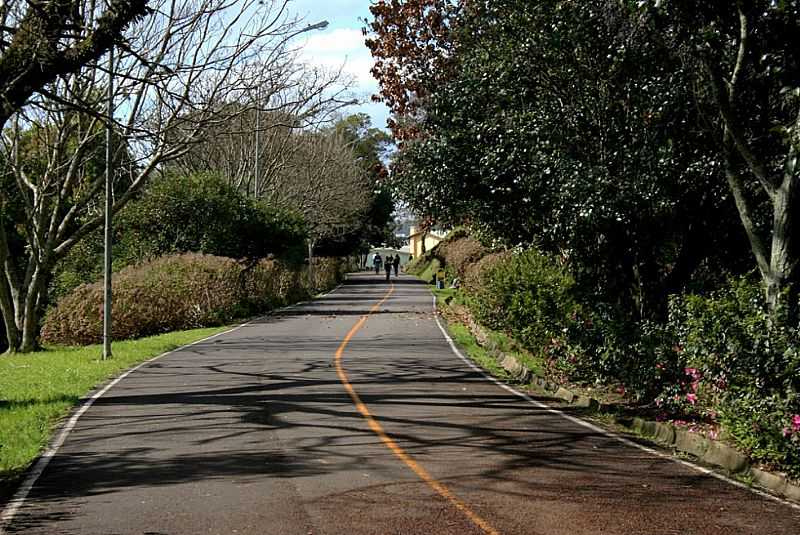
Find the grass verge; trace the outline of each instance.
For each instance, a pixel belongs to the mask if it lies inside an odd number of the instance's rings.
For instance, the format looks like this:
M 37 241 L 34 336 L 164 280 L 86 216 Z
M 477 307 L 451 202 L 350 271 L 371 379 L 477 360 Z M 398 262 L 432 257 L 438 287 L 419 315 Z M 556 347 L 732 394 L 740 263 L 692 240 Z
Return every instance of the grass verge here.
M 497 361 L 486 349 L 479 345 L 476 339 L 472 334 L 466 325 L 452 319 L 449 313 L 444 326 L 452 338 L 476 364 L 494 376 L 501 379 L 509 379 L 509 374 L 499 365 Z M 458 290 L 449 288 L 440 289 L 430 286 L 431 290 L 437 298 L 437 305 L 440 309 L 448 306 L 449 299 L 457 299 L 458 295 Z
M 491 375 L 500 379 L 509 379 L 509 375 L 485 349 L 479 345 L 466 326 L 462 324 L 453 322 L 447 322 L 446 327 L 450 335 L 459 346 L 464 349 L 468 356 L 482 368 L 490 373 Z
M 512 338 L 504 333 L 484 327 L 483 328 L 489 338 L 499 350 L 505 354 L 513 356 L 521 363 L 538 375 L 544 375 L 545 365 L 543 360 L 520 348 L 519 344 Z M 482 359 L 479 364 L 496 376 L 496 371 L 500 370 L 499 377 L 507 378 L 508 374 L 498 365 L 496 359 L 491 356 L 483 347 L 479 345 L 474 336 L 464 324 L 451 318 L 448 322 L 448 328 L 454 338 L 453 329 L 463 330 L 463 341 L 458 342 L 466 348 L 471 346 L 470 355 L 474 360 Z M 431 286 L 431 291 L 437 296 L 438 307 L 446 307 L 451 305 L 466 306 L 466 302 L 460 290 L 451 288 L 439 289 Z
M 113 359 L 101 361 L 102 348 L 98 345 L 79 347 L 53 347 L 39 353 L 4 356 L 0 356 L 0 497 L 8 493 L 25 470 L 47 444 L 56 425 L 83 397 L 95 387 L 134 365 L 166 352 L 223 331 L 227 327 L 217 327 L 170 333 L 136 340 L 118 342 L 113 345 Z

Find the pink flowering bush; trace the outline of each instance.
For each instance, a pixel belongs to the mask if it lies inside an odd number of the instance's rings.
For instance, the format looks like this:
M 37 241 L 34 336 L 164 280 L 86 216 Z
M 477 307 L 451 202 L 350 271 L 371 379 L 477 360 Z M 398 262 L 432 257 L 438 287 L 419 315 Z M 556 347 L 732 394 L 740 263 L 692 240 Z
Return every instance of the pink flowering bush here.
M 800 478 L 800 416 L 800 360 L 800 338 L 797 327 L 775 326 L 769 319 L 760 283 L 741 278 L 733 280 L 728 287 L 708 296 L 686 295 L 671 302 L 670 319 L 683 360 L 687 362 L 686 377 L 659 398 L 663 406 L 674 413 L 703 415 L 706 407 L 718 411 L 720 423 L 736 445 L 754 460 L 780 469 Z
M 655 398 L 654 402 L 661 412 L 662 416 L 700 418 L 704 417 L 706 412 L 699 396 L 702 374 L 697 368 L 685 367 L 681 377 L 665 386 L 661 393 Z
M 728 433 L 740 447 L 754 459 L 769 466 L 786 472 L 796 479 L 800 479 L 800 401 L 796 395 L 787 398 L 780 394 L 775 394 L 765 397 L 752 391 L 735 389 L 721 406 L 720 413 L 720 420 Z

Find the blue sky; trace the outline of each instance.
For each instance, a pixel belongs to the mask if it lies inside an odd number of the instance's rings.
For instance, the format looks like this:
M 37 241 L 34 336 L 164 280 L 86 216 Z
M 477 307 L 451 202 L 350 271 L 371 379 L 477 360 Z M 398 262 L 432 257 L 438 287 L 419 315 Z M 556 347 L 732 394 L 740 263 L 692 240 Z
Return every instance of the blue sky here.
M 369 97 L 377 91 L 377 84 L 369 72 L 372 66 L 372 58 L 364 43 L 364 38 L 360 30 L 364 24 L 359 19 L 369 18 L 369 10 L 370 0 L 290 0 L 288 7 L 289 12 L 304 18 L 307 23 L 312 24 L 326 19 L 330 24 L 326 30 L 313 33 L 304 38 L 304 60 L 310 63 L 337 69 L 343 65 L 345 70 L 355 81 L 356 97 L 368 103 L 352 108 L 353 112 L 364 112 L 370 114 L 374 126 L 385 128 L 389 110 L 382 104 L 369 102 Z

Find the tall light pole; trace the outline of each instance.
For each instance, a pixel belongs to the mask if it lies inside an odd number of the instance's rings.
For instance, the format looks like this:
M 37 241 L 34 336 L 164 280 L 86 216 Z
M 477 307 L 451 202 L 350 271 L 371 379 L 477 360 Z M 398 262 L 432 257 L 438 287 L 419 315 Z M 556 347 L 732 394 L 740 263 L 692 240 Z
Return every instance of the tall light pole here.
M 256 87 L 256 118 L 255 133 L 254 186 L 254 190 L 253 194 L 254 198 L 258 198 L 260 183 L 260 112 L 261 108 L 260 95 L 260 87 Z M 316 30 L 323 30 L 328 27 L 329 23 L 326 19 L 313 25 L 309 25 L 286 38 L 286 41 L 303 33 Z
M 111 274 L 112 220 L 113 192 L 113 146 L 113 125 L 114 105 L 113 90 L 114 46 L 109 50 L 108 73 L 107 113 L 106 138 L 106 157 L 104 239 L 104 294 L 103 317 L 103 361 L 112 357 L 111 343 L 111 304 L 112 299 Z
M 254 191 L 253 195 L 254 199 L 257 199 L 259 194 L 260 168 L 260 111 L 261 107 L 260 96 L 260 86 L 256 86 L 256 115 L 255 138 L 255 159 L 254 182 Z

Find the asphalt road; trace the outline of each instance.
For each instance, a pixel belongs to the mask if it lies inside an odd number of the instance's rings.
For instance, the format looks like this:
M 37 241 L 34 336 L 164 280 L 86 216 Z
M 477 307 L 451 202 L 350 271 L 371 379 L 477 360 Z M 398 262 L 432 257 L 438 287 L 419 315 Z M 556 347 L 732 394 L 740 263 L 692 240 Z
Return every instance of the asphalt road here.
M 454 355 L 435 322 L 427 288 L 403 276 L 391 286 L 375 276 L 357 275 L 339 290 L 323 298 L 167 356 L 136 371 L 107 392 L 83 415 L 8 527 L 9 533 L 120 534 L 472 534 L 800 534 L 800 514 L 797 510 L 632 447 L 532 405 L 489 382 Z

